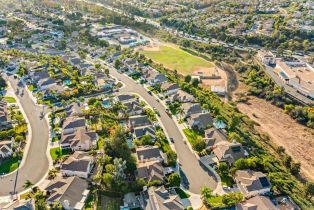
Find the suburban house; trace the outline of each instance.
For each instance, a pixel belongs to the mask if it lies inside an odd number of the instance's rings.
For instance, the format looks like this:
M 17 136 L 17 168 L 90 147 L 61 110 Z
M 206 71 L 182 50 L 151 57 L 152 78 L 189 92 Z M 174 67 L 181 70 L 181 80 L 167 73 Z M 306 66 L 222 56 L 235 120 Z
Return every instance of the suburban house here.
M 135 72 L 136 68 L 137 70 L 138 62 L 134 59 L 126 58 L 128 59 L 124 60 L 124 62 L 123 62 L 126 67 L 128 72 L 131 73 Z
M 56 80 L 51 78 L 44 78 L 46 79 L 39 80 L 37 83 L 38 87 L 42 90 L 46 90 L 56 85 Z
M 124 103 L 136 100 L 138 99 L 133 95 L 125 94 L 120 94 L 122 95 L 118 95 L 115 99 L 116 102 L 119 102 Z
M 161 84 L 161 91 L 163 92 L 164 96 L 168 96 L 176 93 L 180 88 L 178 84 L 176 83 L 165 82 Z
M 240 203 L 236 204 L 236 210 L 247 210 L 251 209 L 258 210 L 278 210 L 281 208 L 276 207 L 272 201 L 267 197 L 258 195 L 258 196 L 253 197 Z
M 44 80 L 50 78 L 50 76 L 48 72 L 44 70 L 40 70 L 42 71 L 31 71 L 28 73 L 28 77 L 30 78 L 32 83 L 36 83 L 42 80 Z
M 149 119 L 146 115 L 136 115 L 138 116 L 133 116 L 129 117 L 129 127 L 132 131 L 135 128 L 145 126 L 152 125 L 152 124 Z
M 176 101 L 183 103 L 192 102 L 196 101 L 195 100 L 194 96 L 193 96 L 190 94 L 180 89 L 175 93 L 176 94 L 171 95 L 171 99 L 170 100 L 171 102 Z
M 88 178 L 91 171 L 93 167 L 95 161 L 93 156 L 88 155 L 88 153 L 84 152 L 76 151 L 63 162 L 60 167 L 60 171 L 63 176 L 77 176 L 81 178 Z
M 95 85 L 101 90 L 104 92 L 110 93 L 111 92 L 112 92 L 114 87 L 112 82 L 109 81 L 111 80 L 107 80 L 103 78 L 97 78 L 95 81 Z
M 85 110 L 84 104 L 83 104 L 79 102 L 74 102 L 72 103 L 68 106 L 65 108 L 66 115 L 69 117 L 72 116 L 81 116 L 83 113 L 84 108 Z
M 144 179 L 147 182 L 155 181 L 159 181 L 162 183 L 164 182 L 164 178 L 165 174 L 164 173 L 164 169 L 161 163 L 157 160 L 152 160 L 154 161 L 143 162 L 139 162 L 137 165 L 136 177 Z
M 149 73 L 145 75 L 145 78 L 148 83 L 148 85 L 152 85 L 151 86 L 158 84 L 161 84 L 165 82 L 167 82 L 168 79 L 167 79 L 166 75 L 160 73 L 156 71 L 153 71 L 149 72 Z
M 85 128 L 86 126 L 86 122 L 85 118 L 80 118 L 73 116 L 71 117 L 66 118 L 64 122 L 63 123 L 62 130 L 63 128 L 63 134 L 67 134 L 72 133 L 79 128 Z
M 0 131 L 9 127 L 11 124 L 8 117 L 7 104 L 4 100 L 0 100 Z
M 204 139 L 206 143 L 207 147 L 211 147 L 221 142 L 227 141 L 227 131 L 224 129 L 217 129 L 213 127 L 212 128 L 205 130 L 205 135 Z
M 275 57 L 273 53 L 269 51 L 261 50 L 259 50 L 257 54 L 258 59 L 263 63 L 266 65 L 271 65 L 276 63 Z
M 160 162 L 166 161 L 165 160 L 165 156 L 162 152 L 158 147 L 159 146 L 141 146 L 143 147 L 139 147 L 136 149 L 136 153 L 137 161 L 140 162 L 144 162 L 157 160 Z
M 145 208 L 145 210 L 157 209 L 168 210 L 181 210 L 185 209 L 179 196 L 177 195 L 170 194 L 165 188 L 166 187 L 162 186 L 157 188 L 153 187 L 150 187 L 148 190 L 148 195 L 147 204 Z
M 202 108 L 200 104 L 198 103 L 184 103 L 181 105 L 182 111 L 183 109 L 184 115 L 185 117 L 189 117 L 193 114 L 203 113 L 202 112 Z
M 229 143 L 231 142 L 226 141 L 223 141 L 219 142 L 213 146 L 213 152 L 216 156 L 219 162 L 225 162 L 230 165 L 231 165 L 238 159 L 247 157 L 246 151 L 243 149 L 242 144 L 235 142 Z
M 155 130 L 153 126 L 151 125 L 147 125 L 149 126 L 144 126 L 135 128 L 133 132 L 133 138 L 135 139 L 139 139 L 146 135 L 149 135 L 150 136 L 152 141 L 154 141 L 156 138 L 155 134 Z
M 92 75 L 94 70 L 94 66 L 92 64 L 86 63 L 80 63 L 78 67 L 80 71 L 80 75 L 84 76 L 88 75 Z
M 78 177 L 74 176 L 70 177 L 63 177 L 65 178 L 58 177 L 52 181 L 50 183 L 45 189 L 47 195 L 47 199 L 46 202 L 50 205 L 52 205 L 56 203 L 60 203 L 65 210 L 79 210 L 83 209 L 84 205 L 89 193 L 87 181 Z
M 210 126 L 213 122 L 213 120 L 210 114 L 211 113 L 199 113 L 195 114 L 192 114 L 187 120 L 188 124 L 191 129 L 196 129 L 203 130 Z
M 254 171 L 249 169 L 246 170 L 237 170 L 235 173 L 234 178 L 240 191 L 244 196 L 248 198 L 251 197 L 258 195 L 262 195 L 271 191 L 271 184 L 267 176 L 261 172 Z
M 140 115 L 143 113 L 143 107 L 139 104 L 140 103 L 136 100 L 132 101 L 129 101 L 122 104 L 125 106 L 126 106 L 127 112 L 129 116 Z
M 61 137 L 61 147 L 65 149 L 69 148 L 73 150 L 74 151 L 86 151 L 95 148 L 97 144 L 98 139 L 98 135 L 97 133 L 93 131 L 89 131 L 86 127 L 79 127 L 71 133 L 66 133 L 68 134 L 63 133 Z
M 12 148 L 13 144 L 12 146 L 12 141 L 8 140 L 9 141 L 0 141 L 0 160 L 12 156 L 13 152 Z

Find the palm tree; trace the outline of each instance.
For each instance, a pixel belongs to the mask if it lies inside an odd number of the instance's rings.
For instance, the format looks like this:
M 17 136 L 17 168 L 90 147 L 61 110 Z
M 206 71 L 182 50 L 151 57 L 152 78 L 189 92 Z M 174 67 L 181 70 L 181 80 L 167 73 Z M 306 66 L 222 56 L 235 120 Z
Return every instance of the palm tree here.
M 26 180 L 23 186 L 24 189 L 26 189 L 32 186 L 33 186 L 33 184 L 30 180 Z
M 55 169 L 51 169 L 50 171 L 49 169 L 48 176 L 49 179 L 54 179 L 55 178 L 57 174 L 57 170 Z
M 212 192 L 210 188 L 206 187 L 203 187 L 201 190 L 201 195 L 202 199 L 204 202 L 210 197 Z
M 180 121 L 181 121 L 185 113 L 183 109 L 181 107 L 177 109 L 179 110 L 177 111 L 180 117 Z

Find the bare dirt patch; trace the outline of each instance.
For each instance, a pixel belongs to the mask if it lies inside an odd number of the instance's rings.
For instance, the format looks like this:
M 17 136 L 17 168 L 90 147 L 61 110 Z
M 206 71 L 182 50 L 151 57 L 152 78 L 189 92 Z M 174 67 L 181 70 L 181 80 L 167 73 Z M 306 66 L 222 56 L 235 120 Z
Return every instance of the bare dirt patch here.
M 200 76 L 202 79 L 202 85 L 206 87 L 215 86 L 220 86 L 224 87 L 226 86 L 227 76 L 225 72 L 216 66 L 208 68 L 196 66 L 193 68 L 195 69 L 192 75 Z
M 154 52 L 156 52 L 160 51 L 160 46 L 156 44 L 153 44 L 149 45 L 140 47 L 139 51 L 140 50 L 149 51 Z
M 250 97 L 248 104 L 240 103 L 237 106 L 241 112 L 245 113 L 253 120 L 259 124 L 259 130 L 263 131 L 269 135 L 272 142 L 279 146 L 283 146 L 288 154 L 296 161 L 301 163 L 301 173 L 309 179 L 314 180 L 314 135 L 313 133 L 314 131 L 294 121 L 291 117 L 286 114 L 279 108 L 262 99 L 254 97 Z

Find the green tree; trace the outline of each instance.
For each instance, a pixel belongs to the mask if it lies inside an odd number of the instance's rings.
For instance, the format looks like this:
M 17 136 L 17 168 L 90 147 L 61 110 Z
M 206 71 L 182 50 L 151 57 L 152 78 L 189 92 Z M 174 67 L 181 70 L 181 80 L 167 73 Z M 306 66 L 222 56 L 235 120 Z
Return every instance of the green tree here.
M 308 182 L 306 185 L 305 194 L 306 192 L 306 197 L 311 198 L 314 196 L 314 183 L 312 182 Z
M 228 165 L 224 162 L 220 163 L 217 170 L 223 175 L 228 175 L 229 171 Z
M 102 177 L 102 181 L 101 181 L 105 189 L 111 189 L 112 187 L 113 178 L 111 174 L 109 173 L 104 173 Z
M 26 189 L 32 186 L 33 186 L 33 184 L 30 180 L 26 180 L 23 186 L 24 189 Z
M 1 90 L 5 89 L 6 85 L 6 81 L 0 76 L 0 90 Z
M 193 87 L 198 87 L 199 83 L 199 80 L 195 78 L 191 80 L 193 81 L 191 83 Z
M 52 207 L 53 210 L 62 210 L 62 205 L 58 202 L 54 202 L 53 206 Z
M 177 173 L 172 173 L 168 178 L 168 185 L 171 187 L 179 187 L 181 182 L 181 178 L 179 174 Z
M 119 69 L 122 63 L 121 62 L 119 59 L 117 59 L 114 64 L 114 67 L 117 69 Z
M 291 165 L 290 169 L 292 174 L 294 175 L 298 175 L 300 172 L 301 167 L 301 163 L 297 162 L 297 163 L 292 162 Z
M 232 206 L 243 201 L 244 198 L 242 194 L 240 193 L 227 193 L 229 194 L 224 194 L 222 197 L 222 202 L 227 206 Z
M 48 178 L 50 179 L 54 179 L 55 178 L 57 174 L 57 170 L 54 168 L 50 170 L 49 170 L 48 174 Z
M 212 190 L 210 188 L 206 187 L 202 187 L 201 191 L 201 195 L 202 199 L 206 204 L 207 201 L 206 200 L 212 196 Z
M 172 151 L 174 150 L 170 150 L 166 152 L 167 158 L 167 164 L 171 166 L 175 166 L 177 162 L 177 156 L 176 152 Z
M 187 83 L 190 83 L 191 81 L 191 75 L 187 75 L 184 77 L 184 81 Z

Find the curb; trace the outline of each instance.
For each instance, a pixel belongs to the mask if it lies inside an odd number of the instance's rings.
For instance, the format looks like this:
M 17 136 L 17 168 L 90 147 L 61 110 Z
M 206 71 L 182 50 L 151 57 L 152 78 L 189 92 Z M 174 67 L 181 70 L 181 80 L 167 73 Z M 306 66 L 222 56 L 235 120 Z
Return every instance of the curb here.
M 22 114 L 25 121 L 26 121 L 28 132 L 27 138 L 26 140 L 27 142 L 24 150 L 22 159 L 18 167 L 18 168 L 11 172 L 6 174 L 2 175 L 2 177 L 5 177 L 10 175 L 14 173 L 25 164 L 26 159 L 27 155 L 28 154 L 32 139 L 32 131 L 31 126 L 24 110 L 23 107 L 20 102 L 19 98 L 17 97 L 13 88 L 10 81 L 8 80 L 7 79 L 8 83 L 8 87 L 13 91 L 13 97 L 15 98 L 17 105 L 18 103 L 19 112 L 20 110 Z

